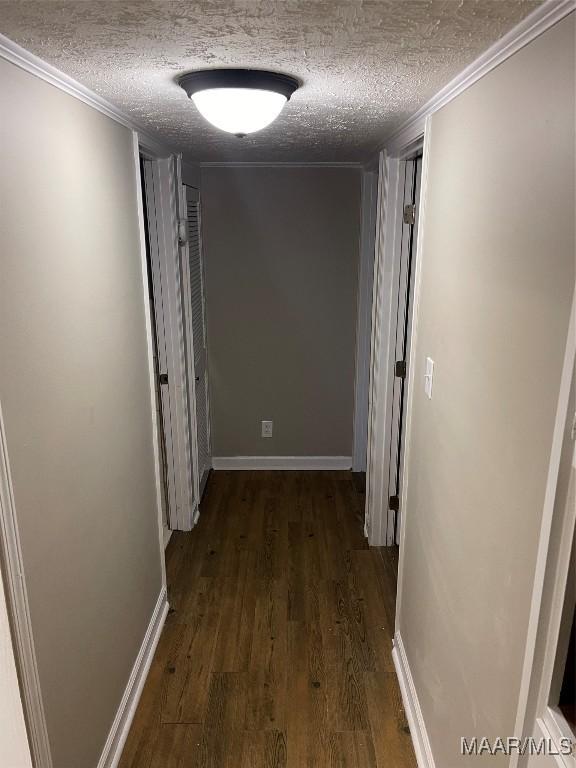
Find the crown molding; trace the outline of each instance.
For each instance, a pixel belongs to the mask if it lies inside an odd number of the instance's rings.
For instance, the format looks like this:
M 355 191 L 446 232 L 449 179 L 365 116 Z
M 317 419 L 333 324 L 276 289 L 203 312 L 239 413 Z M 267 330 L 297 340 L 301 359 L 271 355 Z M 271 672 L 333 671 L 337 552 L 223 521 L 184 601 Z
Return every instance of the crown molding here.
M 445 105 L 508 58 L 576 9 L 576 0 L 546 0 L 542 4 L 474 61 L 427 102 L 396 130 L 387 135 L 371 155 L 377 155 L 382 148 L 393 154 L 422 137 L 426 118 Z M 176 151 L 172 146 L 157 139 L 110 102 L 0 33 L 0 58 L 10 62 L 76 98 L 117 122 L 138 133 L 140 144 L 157 156 L 165 156 Z M 296 168 L 301 167 L 330 167 L 362 169 L 366 165 L 361 162 L 337 162 L 201 162 L 199 167 L 237 167 L 241 168 L 260 167 Z
M 252 162 L 248 161 L 244 162 L 224 161 L 208 161 L 199 163 L 201 168 L 341 168 L 362 169 L 365 165 L 361 162 L 348 162 L 344 161 L 340 162 L 336 161 L 330 162 L 317 162 L 313 161 L 309 162 L 302 161 L 288 162 Z
M 146 131 L 136 122 L 111 103 L 82 84 L 19 45 L 0 33 L 0 58 L 9 62 L 79 100 L 120 124 L 138 133 L 140 143 L 148 150 L 157 156 L 166 156 L 175 152 L 174 148 L 158 139 Z
M 576 9 L 576 0 L 547 0 L 499 40 L 490 47 L 419 109 L 397 129 L 386 136 L 380 148 L 393 155 L 417 140 L 423 135 L 426 118 L 451 101 L 464 91 L 507 59 Z

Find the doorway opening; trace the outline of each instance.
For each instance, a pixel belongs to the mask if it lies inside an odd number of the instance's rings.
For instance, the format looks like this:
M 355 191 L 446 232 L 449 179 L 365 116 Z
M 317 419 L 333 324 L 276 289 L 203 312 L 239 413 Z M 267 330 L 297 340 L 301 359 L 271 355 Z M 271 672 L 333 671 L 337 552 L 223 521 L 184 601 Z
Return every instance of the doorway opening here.
M 366 487 L 365 532 L 371 546 L 399 546 L 401 537 L 402 525 L 402 491 L 409 415 L 411 342 L 417 301 L 418 245 L 423 167 L 423 143 L 421 139 L 404 149 L 400 157 L 380 156 L 373 286 L 368 433 L 368 453 Z
M 202 241 L 201 206 L 199 190 L 195 187 L 185 183 L 179 186 L 181 210 L 185 213 L 186 233 L 182 263 L 184 317 L 186 329 L 186 347 L 188 386 L 190 394 L 191 432 L 194 444 L 193 452 L 194 476 L 198 486 L 197 490 L 198 504 L 202 500 L 211 468 L 210 421 L 206 311 L 205 298 L 205 280 Z
M 141 152 L 140 161 L 148 281 L 151 306 L 156 405 L 159 433 L 164 534 L 166 545 L 173 530 L 190 531 L 199 518 L 199 504 L 211 466 L 207 349 L 199 190 L 185 182 L 188 172 L 179 157 L 156 158 Z
M 168 465 L 166 440 L 165 417 L 163 409 L 161 388 L 167 384 L 167 374 L 160 370 L 158 329 L 157 325 L 152 270 L 149 221 L 146 189 L 145 182 L 145 165 L 146 159 L 140 153 L 140 179 L 142 192 L 144 231 L 148 285 L 148 294 L 150 305 L 150 309 L 154 378 L 155 400 L 156 410 L 155 415 L 159 440 L 161 491 L 162 519 L 164 546 L 168 543 L 171 533 L 169 518 Z
M 388 469 L 388 508 L 386 532 L 386 544 L 399 545 L 401 514 L 401 494 L 406 424 L 407 390 L 413 312 L 414 284 L 414 269 L 416 257 L 422 156 L 403 162 L 401 181 L 402 199 L 402 218 L 399 267 L 394 295 L 396 307 L 395 318 L 394 350 L 394 365 L 392 387 L 392 412 L 390 426 Z

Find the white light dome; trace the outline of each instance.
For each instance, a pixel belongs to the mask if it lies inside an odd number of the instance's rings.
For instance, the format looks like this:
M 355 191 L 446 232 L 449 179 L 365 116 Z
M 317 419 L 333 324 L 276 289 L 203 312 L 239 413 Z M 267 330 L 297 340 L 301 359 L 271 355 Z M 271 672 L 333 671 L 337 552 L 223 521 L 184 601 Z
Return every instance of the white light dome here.
M 248 69 L 214 69 L 193 71 L 183 75 L 178 81 L 204 118 L 214 126 L 226 132 L 241 136 L 259 131 L 269 125 L 278 117 L 287 101 L 299 86 L 299 81 L 288 75 L 268 71 Z
M 191 97 L 199 111 L 207 121 L 216 127 L 226 132 L 238 135 L 249 134 L 261 130 L 272 123 L 279 115 L 287 101 L 286 95 L 266 90 L 243 88 L 213 88 L 194 93 Z

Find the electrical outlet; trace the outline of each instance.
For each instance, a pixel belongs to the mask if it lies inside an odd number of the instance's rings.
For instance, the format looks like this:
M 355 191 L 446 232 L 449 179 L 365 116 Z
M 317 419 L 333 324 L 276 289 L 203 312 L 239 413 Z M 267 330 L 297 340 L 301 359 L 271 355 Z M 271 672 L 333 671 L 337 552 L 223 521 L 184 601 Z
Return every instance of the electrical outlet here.
M 263 420 L 261 423 L 261 434 L 262 438 L 271 438 L 273 435 L 273 420 Z

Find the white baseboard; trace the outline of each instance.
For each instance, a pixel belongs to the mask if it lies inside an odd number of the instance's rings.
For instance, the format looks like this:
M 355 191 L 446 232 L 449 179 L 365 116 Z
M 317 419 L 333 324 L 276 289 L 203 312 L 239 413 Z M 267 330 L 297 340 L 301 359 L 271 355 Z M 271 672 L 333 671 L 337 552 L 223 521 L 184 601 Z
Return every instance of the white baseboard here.
M 436 768 L 423 716 L 412 676 L 401 637 L 398 631 L 394 637 L 394 645 L 392 654 L 404 706 L 406 713 L 417 762 L 418 768 Z
M 120 759 L 126 740 L 160 636 L 168 611 L 167 592 L 164 586 L 159 596 L 141 647 L 134 665 L 127 685 L 98 764 L 97 768 L 116 768 Z
M 352 458 L 348 456 L 278 456 L 274 457 L 262 456 L 235 456 L 233 457 L 213 457 L 212 466 L 214 470 L 350 470 L 352 466 Z

